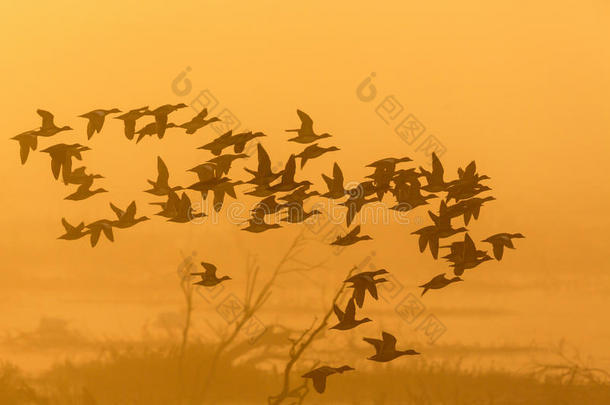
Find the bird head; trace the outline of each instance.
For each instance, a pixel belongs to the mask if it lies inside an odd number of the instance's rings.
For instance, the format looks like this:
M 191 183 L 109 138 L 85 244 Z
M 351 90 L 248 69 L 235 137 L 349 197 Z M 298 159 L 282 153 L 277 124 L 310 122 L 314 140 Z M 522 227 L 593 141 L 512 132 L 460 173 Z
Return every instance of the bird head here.
M 331 137 L 332 136 L 328 133 L 325 133 L 321 134 L 318 138 L 318 139 Z
M 112 109 L 107 112 L 110 113 L 118 113 L 123 112 L 117 108 L 112 108 Z
M 450 281 L 454 282 L 461 281 L 465 281 L 461 278 L 456 276 L 457 277 L 453 277 Z

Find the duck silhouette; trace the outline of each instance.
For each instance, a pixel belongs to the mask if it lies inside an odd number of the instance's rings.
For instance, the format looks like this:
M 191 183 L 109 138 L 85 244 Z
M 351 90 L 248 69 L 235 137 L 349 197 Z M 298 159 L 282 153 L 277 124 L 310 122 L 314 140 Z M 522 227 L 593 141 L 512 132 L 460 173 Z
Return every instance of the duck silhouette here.
M 37 139 L 38 135 L 36 130 L 31 130 L 19 134 L 11 138 L 11 139 L 19 142 L 20 149 L 20 153 L 21 165 L 25 164 L 29 155 L 30 150 L 35 151 L 37 147 Z
M 336 304 L 333 307 L 335 314 L 337 317 L 339 322 L 335 325 L 329 329 L 343 330 L 347 330 L 352 329 L 362 324 L 367 322 L 371 322 L 372 320 L 366 317 L 359 320 L 355 320 L 356 312 L 355 300 L 353 297 L 349 300 L 344 313 Z
M 280 224 L 272 224 L 266 223 L 264 219 L 264 214 L 263 216 L 260 211 L 258 212 L 253 212 L 251 218 L 244 222 L 248 222 L 250 224 L 246 228 L 242 228 L 243 231 L 254 233 L 261 233 L 271 229 L 281 228 Z
M 201 262 L 201 266 L 205 269 L 205 272 L 201 272 L 191 273 L 191 275 L 200 276 L 200 280 L 194 283 L 194 285 L 202 285 L 208 287 L 213 287 L 226 280 L 230 280 L 232 278 L 226 275 L 218 278 L 216 274 L 217 270 L 217 267 L 211 263 Z
M 220 177 L 220 171 L 215 163 L 210 162 L 206 162 L 187 170 L 187 172 L 191 172 L 196 173 L 200 182 L 206 182 Z
M 168 193 L 166 202 L 153 202 L 149 204 L 153 205 L 157 205 L 161 207 L 161 211 L 154 215 L 162 216 L 168 218 L 175 218 L 178 214 L 178 208 L 180 204 L 180 199 L 175 191 L 172 190 Z
M 332 199 L 337 199 L 342 198 L 346 195 L 346 191 L 343 184 L 344 182 L 344 177 L 339 165 L 335 162 L 333 166 L 333 176 L 332 178 L 323 174 L 321 175 L 326 184 L 328 189 L 327 193 L 320 195 L 324 197 Z
M 189 121 L 178 126 L 185 129 L 187 134 L 193 134 L 200 129 L 214 122 L 220 121 L 221 120 L 217 117 L 206 118 L 208 114 L 207 108 L 205 108 Z
M 348 198 L 345 202 L 339 204 L 347 207 L 348 209 L 346 217 L 346 223 L 349 228 L 356 214 L 360 212 L 362 208 L 365 204 L 373 202 L 378 201 L 378 198 L 365 199 L 365 195 L 366 191 L 361 193 L 356 193 Z M 361 188 L 364 190 L 364 187 Z
M 515 249 L 513 244 L 512 239 L 517 238 L 525 238 L 525 236 L 520 233 L 498 233 L 487 238 L 482 241 L 487 242 L 492 244 L 493 248 L 494 256 L 498 261 L 502 259 L 505 246 L 511 249 Z
M 71 171 L 69 175 L 67 180 L 68 184 L 76 184 L 80 185 L 88 182 L 90 178 L 97 179 L 101 179 L 105 177 L 99 174 L 86 174 L 86 167 L 82 166 L 75 169 Z
M 108 192 L 108 190 L 101 188 L 91 190 L 94 180 L 94 175 L 90 175 L 80 184 L 75 192 L 64 198 L 67 200 L 78 201 L 86 199 L 100 193 Z
M 291 155 L 286 164 L 279 183 L 269 187 L 269 190 L 273 192 L 280 191 L 290 191 L 300 186 L 307 185 L 312 185 L 311 181 L 305 180 L 297 183 L 294 179 L 296 168 L 295 155 Z
M 337 147 L 333 146 L 327 148 L 321 147 L 316 143 L 306 147 L 303 151 L 295 156 L 301 158 L 300 168 L 302 169 L 308 160 L 318 157 L 328 152 L 341 150 Z
M 284 205 L 284 207 L 288 208 L 287 212 L 287 216 L 281 219 L 282 222 L 296 223 L 300 223 L 315 215 L 323 214 L 319 210 L 313 209 L 309 212 L 304 211 L 303 202 L 296 202 L 294 201 Z
M 376 354 L 366 359 L 379 362 L 388 362 L 402 356 L 409 355 L 419 355 L 420 353 L 412 349 L 406 350 L 396 350 L 396 338 L 391 334 L 386 332 L 382 332 L 382 339 L 377 339 L 364 337 L 363 340 L 368 343 L 374 346 Z
M 61 221 L 66 233 L 58 237 L 58 239 L 69 240 L 76 240 L 81 238 L 89 234 L 90 230 L 85 231 L 85 225 L 83 221 L 78 226 L 73 226 L 67 222 L 68 221 L 63 217 Z
M 278 198 L 278 199 L 289 203 L 293 202 L 301 204 L 308 198 L 319 195 L 321 194 L 317 191 L 306 192 L 310 187 L 309 183 L 299 187 L 291 193 L 290 193 Z
M 250 141 L 259 137 L 263 137 L 268 136 L 261 132 L 255 132 L 249 131 L 232 135 L 228 141 L 233 147 L 235 153 L 240 154 L 244 151 L 246 144 Z
M 164 162 L 160 156 L 157 157 L 157 165 L 158 175 L 156 181 L 148 180 L 146 181 L 153 187 L 145 192 L 155 195 L 160 196 L 167 195 L 171 191 L 181 190 L 183 188 L 179 186 L 174 187 L 170 187 L 168 182 L 169 180 L 169 172 L 167 167 Z
M 248 158 L 249 156 L 243 152 L 238 154 L 229 154 L 221 155 L 209 160 L 209 162 L 216 164 L 217 169 L 218 173 L 216 174 L 219 178 L 221 174 L 228 174 L 229 171 L 233 162 L 238 159 Z
M 243 181 L 239 180 L 234 182 L 226 181 L 221 182 L 213 187 L 212 189 L 214 193 L 213 206 L 215 211 L 219 212 L 223 206 L 225 195 L 228 195 L 234 199 L 238 199 L 237 198 L 235 190 L 235 186 L 243 184 Z
M 324 138 L 331 137 L 331 134 L 325 133 L 318 135 L 314 132 L 313 127 L 313 121 L 309 115 L 302 111 L 297 109 L 297 114 L 301 122 L 301 127 L 298 129 L 290 129 L 285 132 L 297 132 L 298 136 L 287 140 L 289 141 L 306 144 L 306 143 L 310 143 Z
M 156 132 L 159 139 L 163 138 L 166 130 L 169 126 L 168 125 L 168 115 L 173 112 L 179 109 L 187 107 L 187 105 L 183 103 L 181 103 L 174 105 L 170 104 L 166 104 L 159 107 L 151 111 L 147 112 L 148 115 L 153 115 L 155 119 L 156 128 Z
M 186 223 L 191 221 L 196 218 L 202 218 L 208 215 L 204 213 L 195 213 L 192 207 L 191 201 L 187 194 L 183 192 L 181 197 L 176 207 L 176 211 L 175 215 L 168 219 L 169 222 L 182 223 Z
M 52 173 L 55 179 L 58 179 L 61 171 L 63 181 L 67 186 L 69 177 L 72 171 L 72 157 L 82 161 L 81 151 L 82 152 L 90 150 L 90 148 L 79 144 L 66 144 L 60 143 L 47 148 L 40 152 L 48 153 L 51 158 L 51 167 Z
M 128 140 L 132 140 L 135 135 L 136 121 L 142 117 L 150 113 L 148 106 L 134 109 L 112 118 L 122 120 L 124 123 L 124 134 Z
M 455 242 L 450 245 L 451 253 L 443 257 L 450 261 L 454 270 L 454 274 L 457 276 L 461 276 L 466 269 L 471 269 L 484 262 L 492 259 L 485 251 L 477 250 L 473 241 L 470 236 L 466 233 L 463 242 Z
M 259 202 L 255 205 L 251 211 L 252 215 L 260 218 L 266 215 L 274 214 L 278 212 L 284 208 L 284 204 L 281 204 L 277 202 L 274 195 L 270 195 Z
M 437 194 L 422 195 L 419 181 L 416 179 L 409 184 L 396 183 L 395 187 L 391 191 L 396 200 L 397 204 L 391 207 L 392 210 L 405 212 L 413 209 L 419 206 L 429 204 L 427 200 L 437 198 Z
M 452 283 L 464 280 L 459 277 L 453 277 L 449 279 L 445 277 L 445 272 L 434 277 L 426 283 L 419 286 L 421 288 L 423 288 L 422 296 L 430 289 L 439 289 L 443 288 Z
M 232 130 L 230 130 L 216 138 L 212 141 L 198 148 L 199 149 L 209 150 L 212 154 L 217 156 L 221 154 L 223 149 L 227 148 L 234 145 L 234 139 L 232 134 Z
M 55 135 L 63 131 L 72 130 L 73 128 L 66 126 L 58 127 L 54 122 L 54 115 L 46 110 L 38 109 L 37 113 L 42 119 L 42 123 L 40 127 L 37 132 L 37 136 L 50 137 Z
M 463 216 L 465 225 L 468 225 L 471 219 L 474 218 L 475 220 L 479 218 L 481 208 L 485 202 L 496 200 L 493 196 L 489 196 L 484 198 L 472 198 L 465 200 L 463 200 L 451 206 L 447 206 L 448 215 L 451 217 L 456 217 Z
M 432 172 L 427 171 L 427 170 L 420 166 L 420 172 L 426 177 L 427 183 L 422 189 L 429 192 L 437 192 L 446 191 L 447 189 L 452 183 L 446 183 L 443 178 L 444 176 L 444 169 L 440 160 L 436 154 L 432 151 Z
M 117 221 L 112 221 L 112 226 L 119 229 L 124 229 L 129 228 L 149 219 L 148 217 L 144 216 L 136 218 L 136 202 L 132 201 L 124 212 L 112 203 L 110 203 L 110 207 L 115 213 L 117 217 Z
M 146 125 L 142 128 L 135 132 L 138 136 L 136 140 L 136 144 L 140 142 L 144 137 L 149 136 L 151 137 L 155 135 L 160 139 L 163 137 L 160 134 L 160 130 L 157 122 L 153 122 Z M 166 123 L 163 128 L 164 128 L 163 135 L 167 128 L 174 128 L 178 126 L 173 123 Z
M 208 193 L 224 183 L 228 182 L 230 179 L 226 177 L 218 178 L 213 176 L 213 178 L 195 183 L 186 188 L 197 191 L 201 193 L 203 199 L 207 198 Z
M 326 386 L 326 380 L 328 376 L 339 373 L 340 374 L 346 371 L 355 370 L 352 367 L 345 365 L 340 367 L 321 366 L 302 375 L 303 378 L 308 378 L 312 379 L 315 390 L 319 393 L 324 393 Z
M 262 145 L 258 142 L 257 149 L 258 166 L 257 171 L 255 171 L 247 168 L 243 168 L 254 177 L 250 180 L 246 182 L 250 184 L 261 185 L 268 185 L 279 177 L 282 173 L 282 171 L 275 173 L 272 171 L 270 158 L 268 154 Z
M 88 120 L 87 131 L 87 139 L 91 139 L 94 133 L 99 133 L 101 130 L 105 121 L 105 117 L 110 114 L 122 112 L 117 108 L 113 108 L 109 110 L 101 109 L 94 110 L 78 116 Z
M 112 221 L 106 219 L 102 219 L 91 223 L 85 226 L 89 229 L 90 236 L 91 234 L 90 241 L 91 247 L 95 247 L 99 240 L 102 231 L 106 237 L 109 241 L 114 242 L 114 239 L 112 225 Z
M 344 236 L 337 236 L 336 240 L 330 244 L 332 245 L 343 246 L 347 246 L 352 245 L 360 241 L 365 240 L 373 240 L 369 235 L 363 235 L 359 236 L 359 235 L 362 226 L 358 225 L 356 227 Z
M 358 307 L 362 308 L 364 302 L 366 290 L 376 300 L 378 300 L 378 294 L 376 284 L 388 281 L 387 279 L 383 278 L 375 279 L 376 276 L 389 273 L 384 269 L 378 269 L 380 270 L 372 271 L 362 272 L 348 278 L 344 282 L 353 284 L 347 287 L 354 289 L 353 296 Z

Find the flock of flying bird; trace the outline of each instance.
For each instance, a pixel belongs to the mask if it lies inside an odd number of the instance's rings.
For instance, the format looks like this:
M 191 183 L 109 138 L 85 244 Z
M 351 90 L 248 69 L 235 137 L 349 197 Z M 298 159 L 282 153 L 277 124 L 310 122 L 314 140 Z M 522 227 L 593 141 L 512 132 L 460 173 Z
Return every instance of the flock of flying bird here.
M 255 187 L 244 194 L 262 198 L 253 208 L 245 231 L 259 233 L 282 227 L 279 223 L 265 222 L 268 215 L 285 214 L 278 222 L 299 223 L 321 213 L 314 209 L 308 212 L 304 206 L 305 199 L 316 196 L 334 200 L 346 199 L 338 204 L 346 208 L 346 226 L 350 227 L 355 217 L 367 203 L 382 202 L 387 193 L 393 197 L 394 203 L 389 209 L 403 212 L 429 204 L 428 200 L 440 198 L 439 213 L 427 211 L 433 223 L 411 233 L 418 236 L 420 253 L 428 248 L 434 259 L 438 258 L 439 249 L 449 249 L 449 253 L 442 257 L 450 263 L 454 276 L 448 279 L 443 272 L 421 286 L 423 296 L 429 289 L 440 289 L 460 280 L 464 272 L 492 259 L 485 251 L 478 249 L 464 226 L 453 227 L 452 220 L 462 217 L 465 226 L 478 217 L 484 203 L 494 200 L 493 196 L 477 197 L 491 189 L 480 182 L 490 179 L 485 175 L 478 175 L 474 161 L 458 171 L 458 178 L 446 182 L 442 165 L 436 154 L 432 153 L 432 170 L 396 167 L 413 160 L 407 157 L 380 159 L 366 166 L 374 171 L 355 187 L 345 190 L 343 173 L 338 164 L 334 163 L 332 176 L 321 175 L 326 184 L 327 192 L 309 191 L 313 183 L 308 180 L 296 181 L 296 158 L 300 159 L 300 170 L 310 160 L 340 149 L 334 146 L 324 147 L 319 145 L 320 140 L 332 137 L 327 133 L 318 134 L 314 131 L 312 118 L 302 111 L 296 110 L 301 123 L 300 128 L 285 131 L 297 134 L 287 141 L 307 145 L 299 154 L 291 154 L 283 170 L 273 171 L 269 155 L 260 142 L 257 146 L 258 164 L 256 170 L 243 168 L 252 177 L 246 181 L 227 178 L 233 162 L 248 157 L 244 152 L 247 142 L 267 135 L 260 132 L 225 133 L 199 148 L 210 152 L 214 157 L 188 170 L 198 177 L 189 187 L 170 186 L 168 169 L 161 157 L 157 157 L 157 179 L 148 181 L 151 187 L 146 192 L 166 200 L 151 203 L 161 208 L 157 214 L 172 222 L 187 223 L 206 214 L 193 212 L 187 190 L 198 191 L 204 200 L 213 191 L 213 209 L 220 212 L 226 195 L 236 199 L 235 186 L 248 185 Z M 167 119 L 170 114 L 187 106 L 183 104 L 167 104 L 152 110 L 144 106 L 124 113 L 116 108 L 107 110 L 99 109 L 78 116 L 87 119 L 87 139 L 100 132 L 108 115 L 122 113 L 113 118 L 123 120 L 125 137 L 138 143 L 147 136 L 163 138 L 168 128 L 182 128 L 189 135 L 220 119 L 209 116 L 206 108 L 190 120 L 178 126 Z M 50 154 L 52 174 L 56 180 L 61 174 L 64 184 L 77 186 L 77 190 L 64 198 L 78 202 L 108 191 L 102 188 L 92 189 L 94 181 L 104 176 L 88 173 L 85 166 L 72 169 L 73 159 L 82 160 L 82 152 L 90 151 L 89 147 L 79 144 L 57 143 L 41 151 Z M 102 232 L 109 241 L 114 241 L 113 230 L 129 228 L 150 219 L 146 216 L 136 217 L 136 204 L 134 200 L 125 210 L 109 203 L 117 218 L 97 220 L 86 225 L 83 221 L 75 227 L 62 218 L 65 233 L 58 239 L 76 240 L 89 235 L 91 246 L 96 246 Z M 356 319 L 356 307 L 363 308 L 366 292 L 374 299 L 378 299 L 377 285 L 388 280 L 377 277 L 389 272 L 384 269 L 357 273 L 345 281 L 354 291 L 344 310 L 334 305 L 334 312 L 339 322 L 330 329 L 349 330 L 372 320 L 368 318 Z M 11 138 L 19 142 L 21 161 L 25 165 L 30 151 L 36 151 L 39 137 L 48 138 L 73 128 L 66 126 L 56 126 L 52 113 L 42 110 L 36 110 L 43 122 L 39 128 L 24 132 Z M 396 337 L 384 331 L 381 339 L 362 338 L 374 347 L 375 353 L 369 360 L 386 363 L 401 356 L 420 354 L 413 350 L 396 350 Z M 320 393 L 325 390 L 327 376 L 354 369 L 348 366 L 336 367 L 322 366 L 302 375 L 313 380 L 314 388 Z M 505 247 L 514 249 L 512 239 L 525 237 L 519 233 L 499 233 L 482 240 L 492 245 L 495 260 L 502 260 Z M 202 262 L 203 272 L 191 273 L 201 279 L 195 283 L 210 288 L 232 277 L 218 277 L 214 264 Z M 337 238 L 331 245 L 349 246 L 372 237 L 361 234 L 361 226 L 357 225 L 346 234 Z M 439 241 L 464 232 L 464 239 L 441 246 Z M 155 119 L 136 130 L 136 122 L 147 115 Z M 222 153 L 231 147 L 234 153 Z

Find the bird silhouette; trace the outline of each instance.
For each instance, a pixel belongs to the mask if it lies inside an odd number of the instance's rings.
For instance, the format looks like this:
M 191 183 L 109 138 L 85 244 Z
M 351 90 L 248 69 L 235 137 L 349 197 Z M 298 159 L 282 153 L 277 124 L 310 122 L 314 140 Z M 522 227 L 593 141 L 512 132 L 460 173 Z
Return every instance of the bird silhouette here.
M 194 283 L 194 285 L 202 285 L 208 287 L 213 287 L 226 280 L 230 280 L 232 278 L 226 275 L 218 278 L 216 274 L 217 270 L 217 267 L 211 263 L 201 262 L 201 266 L 205 269 L 205 272 L 201 272 L 191 273 L 191 275 L 200 276 L 200 280 Z
M 118 116 L 112 118 L 117 119 L 124 121 L 124 134 L 128 140 L 132 140 L 135 135 L 136 121 L 140 118 L 150 113 L 148 106 L 144 106 L 136 109 L 133 109 L 125 113 Z
M 430 289 L 438 289 L 443 288 L 452 283 L 464 280 L 459 277 L 453 277 L 449 279 L 445 277 L 445 272 L 434 277 L 426 283 L 419 286 L 421 288 L 423 288 L 422 296 Z
M 114 238 L 112 226 L 112 221 L 106 219 L 102 219 L 91 223 L 85 226 L 89 229 L 90 236 L 90 243 L 92 247 L 96 246 L 99 240 L 102 231 L 106 237 L 109 241 L 114 242 Z
M 214 122 L 220 121 L 221 120 L 217 117 L 206 118 L 208 114 L 207 108 L 205 108 L 189 121 L 178 126 L 185 129 L 187 134 L 193 134 L 200 129 Z
M 88 182 L 91 178 L 96 179 L 101 179 L 105 177 L 99 174 L 86 174 L 86 167 L 82 166 L 72 170 L 68 176 L 67 181 L 68 184 L 76 184 L 81 185 Z
M 512 239 L 517 238 L 525 238 L 525 236 L 520 233 L 498 233 L 487 238 L 482 242 L 487 242 L 492 244 L 493 248 L 494 256 L 498 261 L 502 259 L 505 246 L 511 249 L 515 249 L 513 244 Z
M 65 218 L 62 218 L 62 224 L 65 230 L 65 234 L 58 237 L 58 239 L 69 240 L 76 240 L 81 238 L 89 234 L 90 234 L 90 230 L 85 231 L 85 225 L 83 221 L 78 226 L 73 226 L 69 224 Z
M 298 136 L 287 140 L 289 141 L 306 144 L 325 138 L 332 136 L 327 133 L 325 133 L 318 135 L 314 132 L 313 127 L 313 120 L 306 113 L 302 111 L 297 109 L 297 114 L 301 122 L 301 127 L 298 129 L 290 129 L 285 132 L 297 132 Z
M 88 120 L 87 131 L 87 139 L 91 139 L 94 133 L 99 133 L 103 126 L 106 116 L 110 114 L 122 112 L 117 108 L 113 108 L 109 110 L 101 109 L 94 110 L 78 116 Z
M 117 217 L 117 220 L 112 222 L 112 226 L 119 229 L 123 229 L 131 227 L 141 222 L 149 220 L 148 216 L 144 216 L 136 218 L 136 204 L 133 200 L 126 209 L 125 211 L 120 209 L 112 203 L 110 203 L 110 207 L 115 213 Z
M 373 240 L 369 235 L 365 235 L 359 236 L 359 235 L 362 226 L 358 225 L 356 227 L 344 236 L 337 236 L 336 240 L 330 244 L 332 245 L 343 246 L 348 246 L 356 243 L 363 240 Z
M 275 173 L 272 171 L 270 158 L 268 154 L 262 145 L 263 144 L 258 143 L 257 148 L 258 166 L 257 171 L 255 171 L 247 168 L 243 169 L 255 177 L 250 180 L 246 182 L 248 183 L 258 185 L 262 185 L 266 186 L 278 178 L 282 173 L 282 171 Z
M 300 168 L 302 169 L 308 160 L 318 157 L 328 152 L 334 151 L 338 151 L 340 148 L 333 146 L 327 148 L 321 147 L 316 143 L 306 147 L 303 151 L 295 156 L 301 158 Z
M 356 312 L 355 300 L 353 297 L 349 300 L 344 313 L 335 303 L 333 308 L 339 322 L 335 325 L 329 329 L 343 330 L 347 330 L 352 329 L 362 324 L 367 322 L 371 322 L 372 320 L 366 317 L 359 320 L 355 320 Z
M 243 231 L 254 233 L 261 233 L 271 229 L 276 229 L 282 227 L 278 224 L 270 224 L 265 222 L 264 217 L 260 212 L 253 212 L 251 218 L 245 222 L 250 223 L 246 228 L 242 228 Z
M 155 195 L 160 196 L 167 195 L 171 191 L 181 190 L 183 188 L 179 186 L 174 187 L 170 187 L 168 182 L 169 180 L 169 172 L 167 167 L 164 162 L 160 156 L 157 157 L 157 165 L 158 175 L 156 181 L 148 180 L 146 181 L 153 187 L 145 192 Z
M 180 199 L 176 192 L 171 189 L 167 196 L 167 200 L 164 202 L 153 202 L 149 204 L 153 205 L 157 205 L 161 207 L 161 211 L 154 215 L 162 216 L 168 218 L 173 218 L 178 216 L 178 208 L 180 204 Z
M 180 103 L 175 105 L 167 104 L 161 106 L 151 111 L 147 112 L 148 115 L 153 115 L 155 119 L 156 127 L 156 132 L 159 139 L 163 139 L 166 129 L 168 126 L 168 115 L 173 112 L 179 109 L 187 107 L 187 105 L 183 103 Z
M 160 131 L 159 126 L 157 122 L 153 122 L 146 125 L 134 133 L 138 135 L 135 143 L 138 143 L 147 136 L 151 137 L 155 135 L 160 139 L 162 138 L 159 131 Z M 167 123 L 163 126 L 164 130 L 168 128 L 174 128 L 178 126 L 173 123 Z
M 346 195 L 346 191 L 343 184 L 344 182 L 344 177 L 339 165 L 335 162 L 333 166 L 333 176 L 332 178 L 323 174 L 321 175 L 326 184 L 328 189 L 327 193 L 322 194 L 322 197 L 333 199 L 338 199 L 342 198 Z
M 228 174 L 229 171 L 233 162 L 238 159 L 248 158 L 249 156 L 243 152 L 238 154 L 227 154 L 218 156 L 209 160 L 209 162 L 216 164 L 217 169 L 218 173 L 216 174 L 219 178 L 221 174 Z
M 202 218 L 208 215 L 204 213 L 198 213 L 193 210 L 192 206 L 191 201 L 187 194 L 183 192 L 181 197 L 176 207 L 176 211 L 175 215 L 168 219 L 169 222 L 182 223 L 186 223 L 191 221 L 196 218 Z
M 296 172 L 296 168 L 295 155 L 291 155 L 286 164 L 281 177 L 280 182 L 268 188 L 271 192 L 282 191 L 290 191 L 300 186 L 307 185 L 312 185 L 311 181 L 305 180 L 300 182 L 296 182 L 294 178 Z
M 199 149 L 209 150 L 212 154 L 217 156 L 221 154 L 223 149 L 227 148 L 234 145 L 234 139 L 232 134 L 232 130 L 230 130 L 216 138 L 212 141 L 198 148 Z
M 344 282 L 353 284 L 347 287 L 350 288 L 354 288 L 353 297 L 359 308 L 362 308 L 364 302 L 366 290 L 376 300 L 378 300 L 378 296 L 376 284 L 388 281 L 387 279 L 383 278 L 374 279 L 376 276 L 389 273 L 384 269 L 378 269 L 380 270 L 372 271 L 362 272 L 348 278 Z
M 492 258 L 484 251 L 477 250 L 473 241 L 470 236 L 466 232 L 463 242 L 455 242 L 450 245 L 451 253 L 443 257 L 452 262 L 452 266 L 454 269 L 454 274 L 457 276 L 461 276 L 466 269 L 471 269 L 488 260 L 492 260 Z
M 340 374 L 346 371 L 355 370 L 352 367 L 345 365 L 337 368 L 333 367 L 325 366 L 319 367 L 306 373 L 301 376 L 304 378 L 308 378 L 312 379 L 315 390 L 319 393 L 324 393 L 326 386 L 326 380 L 328 376 L 339 373 Z
M 72 157 L 82 161 L 81 151 L 82 152 L 90 150 L 89 147 L 78 144 L 66 144 L 60 143 L 47 148 L 40 152 L 48 153 L 51 158 L 51 167 L 52 173 L 55 179 L 58 179 L 61 171 L 64 184 L 68 184 L 68 180 L 72 170 Z
M 31 130 L 19 134 L 11 138 L 11 139 L 19 142 L 20 148 L 20 153 L 21 165 L 25 164 L 29 155 L 30 150 L 35 151 L 37 147 L 37 131 Z
M 420 353 L 412 349 L 406 350 L 396 350 L 396 338 L 391 334 L 386 332 L 382 332 L 382 339 L 377 339 L 364 337 L 363 340 L 369 344 L 373 345 L 376 351 L 375 355 L 366 358 L 370 360 L 380 362 L 388 362 L 401 356 L 410 355 L 419 355 Z
M 37 136 L 50 137 L 55 135 L 63 131 L 72 130 L 73 128 L 66 126 L 58 127 L 54 122 L 54 115 L 46 110 L 38 109 L 37 113 L 42 119 L 42 123 L 40 127 L 37 132 Z
M 243 152 L 247 143 L 248 142 L 259 137 L 265 137 L 266 135 L 261 132 L 255 132 L 249 131 L 232 135 L 228 141 L 230 145 L 233 145 L 234 151 L 235 153 L 239 154 Z
M 100 193 L 108 192 L 109 191 L 103 188 L 91 189 L 94 181 L 94 175 L 90 175 L 85 179 L 84 179 L 75 192 L 64 198 L 67 200 L 78 201 L 86 199 Z

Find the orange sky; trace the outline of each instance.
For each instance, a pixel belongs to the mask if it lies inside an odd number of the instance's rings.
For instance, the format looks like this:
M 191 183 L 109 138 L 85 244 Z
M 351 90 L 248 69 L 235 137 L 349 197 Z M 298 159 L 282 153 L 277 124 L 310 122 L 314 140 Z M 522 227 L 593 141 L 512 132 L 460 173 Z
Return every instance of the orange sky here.
M 147 203 L 158 199 L 141 192 L 156 174 L 156 155 L 162 155 L 176 184 L 188 185 L 193 179 L 185 170 L 210 158 L 206 151 L 195 150 L 217 134 L 209 127 L 191 136 L 170 129 L 162 141 L 150 138 L 137 145 L 124 139 L 119 121 L 108 119 L 102 133 L 93 136 L 83 163 L 107 178 L 99 184 L 111 192 L 80 202 L 63 201 L 69 190 L 51 177 L 48 155 L 34 151 L 25 166 L 20 166 L 17 143 L 7 138 L 39 125 L 37 107 L 54 112 L 58 124 L 69 124 L 77 130 L 39 141 L 39 150 L 57 142 L 86 142 L 85 121 L 76 116 L 96 108 L 132 108 L 190 101 L 206 88 L 219 100 L 218 111 L 228 107 L 246 128 L 269 134 L 263 141 L 274 162 L 283 162 L 302 146 L 287 143 L 285 129 L 298 126 L 297 107 L 311 114 L 318 130 L 334 134 L 324 145 L 338 145 L 342 150 L 308 163 L 303 173 L 322 189 L 321 173 L 331 173 L 333 161 L 340 162 L 347 181 L 359 181 L 367 172 L 363 166 L 382 157 L 407 155 L 423 165 L 423 155 L 402 141 L 374 112 L 384 96 L 393 95 L 404 107 L 404 114 L 414 114 L 448 149 L 442 157 L 447 177 L 474 159 L 480 172 L 490 175 L 495 201 L 488 204 L 470 232 L 477 241 L 497 232 L 521 232 L 527 236 L 500 262 L 491 262 L 472 272 L 467 283 L 426 297 L 426 305 L 441 314 L 456 308 L 494 308 L 511 314 L 497 317 L 444 317 L 448 342 L 555 342 L 563 336 L 609 364 L 607 308 L 610 285 L 607 246 L 609 184 L 610 83 L 609 6 L 604 0 L 572 2 L 443 2 L 331 3 L 315 0 L 302 5 L 268 1 L 227 3 L 222 1 L 160 2 L 109 1 L 93 5 L 68 0 L 32 6 L 22 2 L 4 2 L 0 7 L 3 124 L 6 141 L 0 152 L 3 189 L 1 222 L 0 325 L 7 331 L 34 327 L 42 316 L 60 317 L 93 334 L 134 335 L 159 312 L 179 310 L 181 304 L 175 270 L 182 252 L 198 251 L 198 258 L 216 263 L 233 276 L 235 291 L 243 291 L 245 253 L 256 252 L 263 266 L 275 264 L 299 226 L 252 236 L 223 220 L 219 225 L 168 224 L 159 218 L 116 234 L 116 241 L 90 249 L 87 241 L 59 242 L 62 216 L 75 223 L 111 216 L 108 201 L 123 207 L 135 199 L 143 215 L 156 212 Z M 376 265 L 389 268 L 410 290 L 448 267 L 418 253 L 413 228 L 393 224 L 368 227 L 375 241 L 357 246 L 329 262 L 330 269 L 282 281 L 263 315 L 270 322 L 285 322 L 276 310 L 291 296 L 290 304 L 322 308 L 349 267 L 374 251 Z M 378 96 L 369 104 L 357 98 L 356 87 L 373 71 Z M 172 91 L 173 80 L 188 66 L 192 91 L 182 98 Z M 180 123 L 191 118 L 192 111 L 186 109 L 170 117 Z M 382 323 L 391 328 L 397 321 L 390 310 Z M 329 286 L 323 295 L 309 277 Z M 235 178 L 246 178 L 239 167 L 230 173 Z M 415 213 L 427 220 L 424 208 Z

